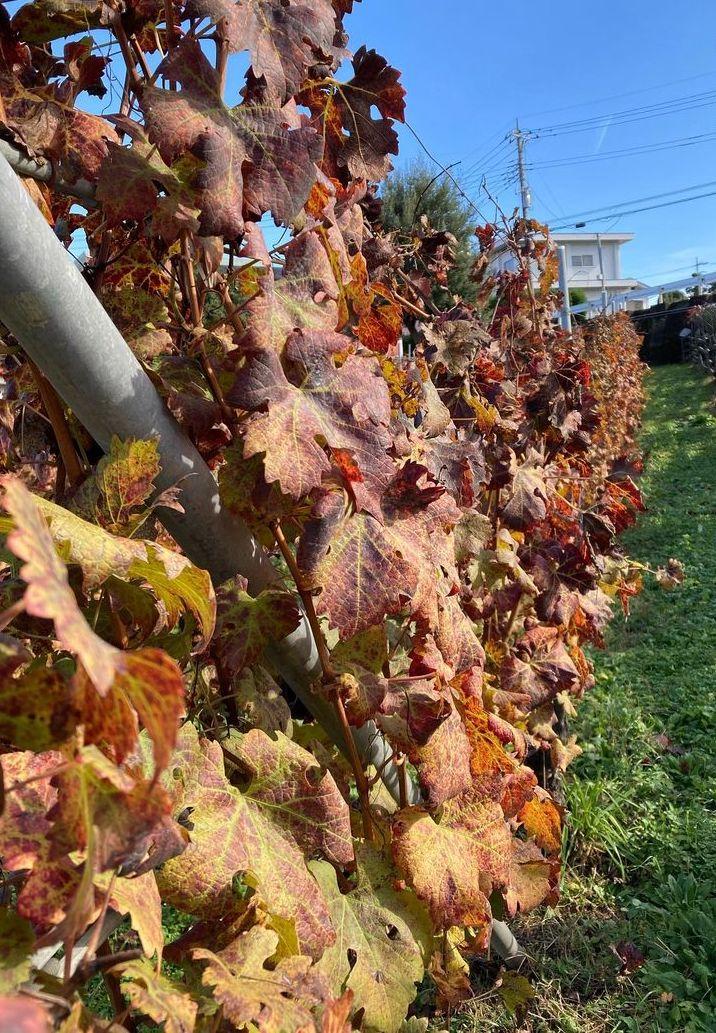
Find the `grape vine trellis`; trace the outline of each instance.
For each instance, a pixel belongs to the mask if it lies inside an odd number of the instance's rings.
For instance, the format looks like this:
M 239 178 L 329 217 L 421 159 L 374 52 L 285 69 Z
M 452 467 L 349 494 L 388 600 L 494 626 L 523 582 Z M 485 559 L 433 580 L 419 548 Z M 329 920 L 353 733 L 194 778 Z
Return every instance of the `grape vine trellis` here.
M 389 173 L 405 104 L 399 73 L 374 51 L 359 49 L 343 77 L 351 0 L 126 0 L 39 0 L 8 16 L 0 4 L 0 132 L 20 156 L 52 164 L 50 182 L 24 181 L 31 199 L 66 243 L 81 229 L 88 243 L 86 279 L 195 449 L 217 474 L 222 505 L 243 522 L 275 565 L 275 579 L 253 595 L 242 576 L 215 585 L 163 529 L 192 498 L 192 484 L 161 482 L 164 440 L 112 439 L 105 455 L 23 349 L 23 335 L 4 337 L 1 436 L 4 493 L 0 721 L 2 907 L 0 911 L 0 1011 L 28 1029 L 106 1029 L 79 996 L 89 977 L 102 970 L 117 1011 L 112 1029 L 132 1029 L 142 1015 L 170 1030 L 398 1030 L 427 972 L 444 1007 L 470 995 L 467 959 L 487 948 L 493 918 L 515 915 L 555 897 L 563 819 L 543 776 L 566 767 L 578 747 L 556 735 L 557 718 L 591 683 L 584 643 L 599 643 L 615 597 L 626 605 L 639 580 L 614 543 L 641 508 L 632 449 L 642 399 L 636 339 L 623 320 L 606 321 L 595 339 L 571 340 L 553 325 L 554 256 L 536 223 L 502 227 L 518 260 L 516 271 L 491 280 L 487 261 L 498 228 L 478 229 L 480 306 L 434 313 L 430 298 L 452 262 L 451 239 L 422 221 L 409 241 L 382 233 L 376 185 Z M 319 662 L 309 714 L 287 699 L 274 651 L 304 620 L 311 627 Z M 36 950 L 64 945 L 65 971 L 54 980 L 31 971 Z M 124 80 L 112 118 L 82 110 L 78 102 Z M 129 916 L 125 946 L 99 949 L 107 911 Z M 163 944 L 162 903 L 192 917 L 182 938 Z M 391 358 L 405 321 L 416 328 L 417 358 L 407 367 Z M 227 98 L 228 61 L 248 52 L 249 67 L 240 95 Z M 289 230 L 288 242 L 269 251 L 258 222 L 266 212 Z M 80 967 L 71 971 L 72 945 L 91 929 Z M 495 291 L 498 303 L 488 320 L 479 313 Z

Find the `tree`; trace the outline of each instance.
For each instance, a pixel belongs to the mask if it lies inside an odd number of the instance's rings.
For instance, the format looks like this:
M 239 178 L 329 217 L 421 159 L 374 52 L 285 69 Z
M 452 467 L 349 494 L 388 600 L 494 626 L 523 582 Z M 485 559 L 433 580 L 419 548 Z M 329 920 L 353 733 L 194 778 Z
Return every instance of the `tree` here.
M 585 291 L 581 288 L 569 288 L 569 294 L 570 306 L 575 307 L 587 303 L 587 296 Z
M 381 190 L 382 209 L 380 219 L 382 226 L 388 231 L 394 231 L 404 238 L 410 238 L 418 227 L 421 216 L 426 216 L 434 230 L 450 232 L 456 240 L 455 265 L 448 275 L 449 292 L 439 288 L 434 292 L 433 299 L 443 309 L 453 304 L 450 295 L 457 295 L 468 301 L 475 301 L 476 287 L 471 277 L 472 267 L 476 256 L 474 230 L 475 226 L 475 214 L 454 183 L 448 176 L 433 169 L 418 161 L 405 170 L 391 173 Z

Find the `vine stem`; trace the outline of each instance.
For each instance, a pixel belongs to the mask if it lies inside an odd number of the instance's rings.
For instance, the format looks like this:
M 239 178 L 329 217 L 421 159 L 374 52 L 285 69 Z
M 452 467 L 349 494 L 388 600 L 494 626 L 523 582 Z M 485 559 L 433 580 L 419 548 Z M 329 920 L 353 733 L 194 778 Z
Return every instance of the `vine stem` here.
M 408 806 L 408 789 L 406 763 L 406 758 L 404 754 L 400 753 L 396 753 L 395 758 L 395 763 L 398 774 L 399 802 L 400 808 L 403 809 Z
M 176 45 L 177 40 L 176 33 L 176 29 L 174 19 L 174 12 L 172 4 L 172 0 L 164 0 L 164 8 L 168 50 L 171 51 Z
M 393 290 L 393 296 L 399 305 L 418 318 L 423 321 L 430 318 L 430 313 L 414 304 Z
M 514 627 L 518 612 L 519 606 L 521 602 L 523 594 L 524 593 L 520 592 L 511 611 L 505 633 L 505 640 L 509 639 Z
M 18 616 L 24 612 L 25 608 L 25 601 L 23 597 L 0 614 L 0 631 L 2 631 Z
M 226 84 L 226 78 L 228 63 L 229 51 L 228 24 L 226 18 L 221 18 L 218 22 L 217 26 L 216 41 L 217 50 L 216 61 L 216 66 L 219 82 L 219 90 L 220 96 L 223 96 Z
M 183 231 L 181 241 L 182 255 L 186 276 L 187 290 L 192 322 L 196 330 L 202 327 L 202 316 L 188 231 Z M 203 371 L 208 382 L 215 400 L 219 406 L 224 420 L 230 429 L 234 419 L 234 414 L 226 402 L 216 374 L 206 352 L 203 342 L 199 338 L 197 345 Z
M 28 363 L 32 371 L 44 409 L 52 427 L 68 480 L 71 488 L 77 487 L 84 477 L 84 471 L 76 452 L 68 426 L 63 406 L 55 390 L 33 362 L 28 357 Z
M 302 576 L 293 553 L 283 533 L 279 521 L 273 521 L 271 527 L 274 537 L 293 579 L 302 602 L 317 647 L 325 685 L 335 682 L 336 673 L 317 615 L 312 595 L 305 587 Z M 332 690 L 332 702 L 341 726 L 356 781 L 360 802 L 364 835 L 367 841 L 375 842 L 375 833 L 370 808 L 368 782 L 348 720 L 343 702 L 337 690 Z
M 117 975 L 110 971 L 102 970 L 102 978 L 113 1008 L 115 1021 L 123 1016 L 121 1024 L 129 1033 L 136 1033 L 136 1024 L 133 1016 L 127 1014 L 127 1006 L 121 990 L 121 985 Z M 112 956 L 112 950 L 109 941 L 105 941 L 97 947 L 97 956 L 103 960 Z

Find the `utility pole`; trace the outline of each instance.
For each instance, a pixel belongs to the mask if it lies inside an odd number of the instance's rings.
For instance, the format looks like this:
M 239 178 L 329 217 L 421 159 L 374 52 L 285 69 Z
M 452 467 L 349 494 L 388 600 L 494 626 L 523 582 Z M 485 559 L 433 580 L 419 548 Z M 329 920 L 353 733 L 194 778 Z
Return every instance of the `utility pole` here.
M 709 263 L 701 263 L 698 256 L 695 261 L 695 272 L 691 275 L 696 279 L 695 296 L 698 297 L 701 295 L 701 288 L 702 284 L 701 277 L 701 266 Z
M 516 127 L 512 134 L 517 146 L 518 173 L 519 177 L 521 203 L 523 218 L 528 220 L 532 201 L 526 173 L 525 158 L 525 144 L 532 134 L 523 132 L 520 128 L 518 122 L 516 122 Z
M 559 273 L 559 281 L 560 289 L 563 295 L 563 305 L 560 314 L 560 323 L 563 330 L 567 333 L 571 333 L 572 327 L 571 306 L 569 294 L 569 286 L 567 265 L 566 250 L 566 246 L 558 246 Z
M 602 314 L 606 314 L 608 302 L 608 296 L 605 284 L 604 262 L 602 241 L 600 233 L 597 233 L 597 240 L 599 260 L 600 270 L 602 307 Z

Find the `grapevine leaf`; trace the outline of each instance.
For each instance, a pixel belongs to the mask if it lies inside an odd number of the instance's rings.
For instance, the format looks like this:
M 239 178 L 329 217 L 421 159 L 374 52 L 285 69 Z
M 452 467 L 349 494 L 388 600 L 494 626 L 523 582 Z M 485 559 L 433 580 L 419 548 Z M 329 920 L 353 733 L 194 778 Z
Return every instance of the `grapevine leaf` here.
M 19 79 L 3 71 L 0 75 L 0 93 L 2 100 L 0 107 L 0 121 L 31 157 L 43 157 L 57 163 L 65 179 L 70 183 L 82 178 L 92 181 L 96 180 L 107 154 L 107 141 L 117 137 L 111 126 L 101 118 L 76 109 L 61 99 L 58 89 L 48 86 L 35 92 L 25 87 Z
M 270 813 L 277 825 L 289 832 L 307 855 L 321 854 L 340 867 L 350 865 L 354 856 L 348 805 L 343 798 L 331 774 L 322 771 L 311 754 L 280 733 L 272 738 L 257 729 L 244 734 L 232 736 L 230 742 L 231 761 L 238 763 L 240 772 L 250 780 L 244 792 L 245 797 Z
M 126 771 L 117 767 L 91 744 L 83 748 L 76 760 L 55 776 L 59 799 L 50 814 L 53 824 L 49 837 L 53 855 L 57 856 L 92 847 L 94 855 L 89 859 L 97 872 L 122 867 L 124 874 L 138 870 L 158 835 L 169 821 L 171 802 L 168 794 L 160 785 L 130 776 Z M 183 837 L 176 835 L 176 850 L 184 849 Z
M 77 724 L 78 716 L 73 690 L 57 670 L 34 666 L 19 678 L 0 677 L 0 738 L 19 750 L 32 750 L 39 753 L 57 746 L 68 739 Z
M 533 451 L 520 466 L 515 464 L 513 480 L 507 491 L 505 501 L 502 507 L 502 518 L 507 526 L 518 531 L 525 531 L 545 518 L 547 511 L 548 494 L 544 474 L 544 465 L 540 457 Z
M 290 709 L 279 687 L 269 673 L 262 666 L 257 666 L 252 669 L 244 669 L 234 683 L 233 688 L 234 698 L 239 716 L 244 718 L 247 726 L 269 733 L 276 731 L 287 732 L 291 722 L 291 714 Z
M 332 64 L 340 59 L 345 53 L 333 46 L 336 33 L 336 15 L 330 0 L 317 0 L 309 5 L 305 0 L 295 0 L 289 6 L 278 0 L 245 0 L 241 3 L 233 3 L 228 0 L 191 0 L 191 7 L 197 14 L 210 17 L 215 21 L 227 19 L 227 35 L 232 51 L 248 49 L 254 76 L 265 78 L 269 89 L 281 106 L 299 89 L 311 65 L 328 61 Z
M 388 660 L 388 645 L 385 626 L 375 625 L 351 638 L 338 643 L 332 653 L 333 660 L 342 667 L 349 667 L 355 665 L 374 674 L 380 674 Z
M 83 617 L 68 581 L 66 568 L 57 555 L 51 535 L 38 505 L 19 479 L 7 475 L 2 481 L 5 490 L 4 505 L 14 519 L 15 527 L 8 536 L 7 543 L 10 550 L 24 562 L 20 572 L 27 585 L 24 599 L 26 611 L 33 616 L 54 620 L 56 635 L 65 648 L 76 654 L 101 695 L 107 692 L 113 680 L 116 651 L 96 636 Z
M 336 943 L 325 951 L 317 967 L 327 978 L 333 994 L 337 996 L 348 990 L 353 991 L 353 1012 L 363 1011 L 364 1029 L 392 1033 L 398 1030 L 417 992 L 417 985 L 423 977 L 423 955 L 431 937 L 430 923 L 423 908 L 409 891 L 394 889 L 395 873 L 375 850 L 364 848 L 359 855 L 355 888 L 346 893 L 340 892 L 334 869 L 325 862 L 312 862 L 310 867 L 328 901 L 337 937 Z
M 99 27 L 103 8 L 103 0 L 36 0 L 22 6 L 13 17 L 12 27 L 26 43 L 43 44 L 59 38 Z
M 393 468 L 385 453 L 389 445 L 387 429 L 390 419 L 389 396 L 378 365 L 371 359 L 350 355 L 339 367 L 334 360 L 349 348 L 349 340 L 337 334 L 304 331 L 293 334 L 287 342 L 285 353 L 292 380 L 287 376 L 275 351 L 263 351 L 250 357 L 238 375 L 231 394 L 232 403 L 253 412 L 268 408 L 249 421 L 244 437 L 244 453 L 247 458 L 260 453 L 266 454 L 264 470 L 267 482 L 278 481 L 282 491 L 296 498 L 308 495 L 332 469 L 324 445 L 349 450 L 360 468 L 363 482 L 360 498 L 365 508 L 378 509 L 377 495 L 387 484 Z
M 5 994 L 15 989 L 30 976 L 30 959 L 35 941 L 35 935 L 29 922 L 7 908 L 0 908 L 0 944 L 2 944 L 2 952 L 0 956 L 0 993 Z
M 546 858 L 534 843 L 517 840 L 513 840 L 513 860 L 509 885 L 505 894 L 505 898 L 509 913 L 513 915 L 518 911 L 529 911 L 547 900 L 554 899 L 559 872 L 559 864 L 557 860 Z
M 0 760 L 7 799 L 4 810 L 0 817 L 0 855 L 4 869 L 8 871 L 31 869 L 43 852 L 51 826 L 46 814 L 57 800 L 57 789 L 49 783 L 51 776 L 63 761 L 62 755 L 56 752 L 39 753 L 23 752 L 3 755 Z
M 165 621 L 172 629 L 186 609 L 194 614 L 203 632 L 200 646 L 205 644 L 213 633 L 215 618 L 215 597 L 209 574 L 189 562 L 186 558 L 155 543 L 114 536 L 103 529 L 87 522 L 65 509 L 37 496 L 26 495 L 22 502 L 24 514 L 34 506 L 41 511 L 33 521 L 33 533 L 40 533 L 40 524 L 45 529 L 42 538 L 46 566 L 45 576 L 50 577 L 50 567 L 55 572 L 52 576 L 61 579 L 59 560 L 52 560 L 53 549 L 46 543 L 53 540 L 68 562 L 82 567 L 85 588 L 94 589 L 102 586 L 111 576 L 138 581 L 148 586 L 163 606 Z M 67 605 L 67 620 L 73 622 L 76 618 L 64 589 L 60 606 Z M 7 544 L 15 552 L 10 536 Z M 23 548 L 30 549 L 29 537 Z M 15 491 L 13 500 L 23 493 Z
M 226 1016 L 237 1029 L 253 1022 L 264 1033 L 282 1033 L 287 1029 L 315 1031 L 311 1010 L 329 997 L 325 980 L 311 965 L 311 958 L 303 956 L 288 957 L 269 969 L 267 963 L 277 951 L 280 939 L 272 930 L 256 926 L 239 936 L 234 943 L 217 954 L 202 948 L 193 950 L 195 960 L 207 962 L 202 979 L 204 985 L 213 987 L 213 994 L 223 1007 Z
M 274 819 L 269 808 L 265 808 L 230 785 L 225 776 L 221 746 L 199 738 L 191 723 L 182 727 L 173 761 L 163 779 L 173 796 L 174 814 L 193 807 L 190 848 L 182 855 L 167 862 L 157 875 L 163 900 L 199 918 L 214 919 L 226 914 L 236 901 L 233 889 L 234 878 L 243 874 L 244 880 L 254 887 L 272 916 L 284 926 L 294 926 L 298 943 L 304 951 L 317 956 L 335 937 L 325 902 L 308 872 L 302 853 L 291 836 Z
M 201 649 L 211 637 L 215 625 L 216 607 L 215 595 L 208 572 L 196 567 L 182 556 L 148 542 L 140 545 L 146 559 L 139 551 L 126 570 L 126 576 L 131 579 L 137 579 L 148 586 L 163 606 L 169 628 L 176 626 L 183 612 L 188 609 L 196 618 L 202 631 L 202 635 L 196 649 Z
M 505 885 L 509 878 L 509 862 L 511 854 L 511 838 L 501 810 L 497 804 L 475 800 L 464 800 L 446 802 L 439 822 L 417 806 L 399 812 L 393 823 L 393 851 L 397 866 L 419 897 L 427 906 L 436 929 L 444 930 L 454 926 L 481 926 L 490 921 L 489 895 L 495 886 Z
M 438 571 L 452 572 L 454 548 L 451 532 L 460 515 L 453 505 L 427 491 L 425 503 L 420 497 L 422 489 L 419 485 L 407 494 L 410 500 L 404 505 L 383 498 L 384 524 L 367 513 L 347 514 L 339 495 L 326 493 L 316 504 L 299 545 L 298 559 L 308 587 L 321 590 L 317 603 L 319 612 L 328 616 L 331 625 L 338 628 L 342 638 L 350 637 L 390 616 L 399 614 L 409 602 L 411 612 L 436 619 L 438 604 Z
M 113 436 L 110 446 L 110 452 L 97 465 L 96 478 L 113 530 L 119 530 L 129 526 L 129 519 L 133 512 L 144 507 L 154 490 L 154 482 L 160 471 L 159 453 L 156 440 L 129 440 L 124 442 Z
M 448 710 L 448 715 L 424 743 L 417 742 L 406 732 L 408 723 L 399 722 L 404 725 L 399 731 L 394 722 L 379 721 L 380 726 L 385 728 L 393 742 L 397 743 L 416 767 L 421 786 L 424 792 L 427 806 L 431 809 L 438 808 L 448 800 L 459 796 L 470 788 L 472 782 L 470 763 L 470 746 L 465 727 L 458 711 L 453 707 Z M 445 757 L 450 757 L 450 762 L 446 764 Z
M 216 649 L 223 666 L 230 675 L 240 672 L 245 667 L 254 665 L 262 656 L 265 646 L 271 642 L 279 642 L 299 626 L 300 614 L 293 596 L 281 589 L 266 589 L 253 599 L 246 591 L 244 583 L 237 579 L 219 588 L 217 602 Z
M 554 803 L 548 798 L 533 798 L 526 803 L 517 816 L 517 820 L 523 824 L 526 832 L 548 855 L 555 856 L 560 854 L 562 842 L 562 824 L 560 811 Z
M 308 196 L 316 176 L 316 163 L 321 153 L 321 140 L 312 128 L 287 129 L 281 110 L 265 105 L 246 102 L 230 111 L 222 102 L 218 75 L 204 55 L 198 42 L 186 37 L 160 65 L 160 73 L 183 88 L 178 92 L 151 86 L 142 91 L 141 102 L 150 136 L 168 165 L 185 155 L 192 155 L 197 167 L 193 179 L 196 206 L 201 210 L 200 231 L 203 236 L 221 236 L 231 239 L 244 232 L 244 216 L 257 217 L 270 210 L 278 223 L 289 223 L 301 208 Z
M 131 1007 L 139 1013 L 158 1023 L 163 1023 L 166 1033 L 192 1033 L 197 1015 L 198 1005 L 184 989 L 167 976 L 157 972 L 155 967 L 146 957 L 117 967 L 114 971 L 122 977 L 122 991 L 128 996 Z
M 15 478 L 5 478 L 5 503 L 17 525 L 8 537 L 8 546 L 26 563 L 20 572 L 27 583 L 24 606 L 31 615 L 53 619 L 58 639 L 77 656 L 81 666 L 79 677 L 89 741 L 110 741 L 115 747 L 120 761 L 131 751 L 136 740 L 136 713 L 152 739 L 158 770 L 167 763 L 175 740 L 178 718 L 183 711 L 184 687 L 181 673 L 174 661 L 160 651 L 148 649 L 125 654 L 104 642 L 91 630 L 80 611 L 67 579 L 67 573 L 56 552 L 50 532 L 30 493 Z M 92 696 L 86 678 L 100 697 L 106 698 L 104 707 Z
M 184 711 L 184 682 L 178 666 L 167 654 L 158 649 L 146 648 L 131 652 L 115 652 L 115 677 L 105 697 L 99 701 L 83 672 L 79 672 L 76 680 L 82 704 L 85 733 L 85 741 L 112 748 L 116 761 L 120 763 L 135 749 L 137 738 L 137 717 L 145 729 L 152 743 L 156 770 L 162 770 L 168 764 L 176 739 L 179 720 Z
M 398 139 L 392 120 L 403 120 L 405 111 L 405 92 L 399 81 L 401 75 L 373 50 L 361 47 L 353 59 L 354 76 L 349 82 L 335 86 L 308 85 L 299 96 L 299 101 L 310 108 L 315 123 L 326 141 L 323 168 L 327 175 L 339 178 L 348 172 L 354 179 L 381 181 L 392 168 L 389 155 L 398 154 Z M 375 106 L 383 117 L 373 119 L 372 110 Z
M 501 692 L 496 693 L 496 701 L 501 704 L 503 700 L 524 709 L 534 709 L 546 702 L 553 700 L 560 692 L 573 690 L 579 683 L 579 673 L 559 633 L 559 629 L 546 626 L 539 626 L 523 634 L 516 646 L 516 654 L 508 657 L 501 666 Z
M 178 178 L 162 160 L 155 145 L 151 144 L 140 127 L 132 121 L 129 126 L 119 123 L 130 131 L 133 138 L 130 148 L 110 142 L 108 157 L 102 166 L 99 176 L 96 194 L 110 226 L 119 225 L 127 218 L 142 223 L 156 208 L 159 199 L 157 183 L 166 190 L 176 189 L 180 186 Z
M 51 1033 L 52 1025 L 49 1013 L 40 1002 L 24 996 L 8 996 L 2 995 L 0 999 L 0 1013 L 5 1033 Z
M 121 914 L 128 914 L 132 928 L 138 933 L 144 954 L 151 958 L 156 954 L 161 957 L 164 941 L 162 921 L 162 905 L 154 872 L 148 871 L 140 875 L 129 878 L 117 877 L 114 881 L 110 895 L 110 906 Z M 105 890 L 109 883 L 109 876 L 105 874 L 105 884 L 101 883 L 102 876 L 95 880 L 95 885 L 101 885 Z
M 323 445 L 351 450 L 366 482 L 362 498 L 366 505 L 378 506 L 375 497 L 390 477 L 394 465 L 384 456 L 389 440 L 386 429 L 391 417 L 390 402 L 379 368 L 371 359 L 351 354 L 339 367 L 334 359 L 349 349 L 349 340 L 336 334 L 305 331 L 291 335 L 286 344 L 285 354 L 293 384 L 284 371 L 275 351 L 262 351 L 251 355 L 238 376 L 231 394 L 231 402 L 251 411 L 268 407 L 268 412 L 255 415 L 249 422 L 244 439 L 244 453 L 247 458 L 264 452 L 264 474 L 269 482 L 277 480 L 283 492 L 298 499 L 310 493 L 332 469 Z
M 241 344 L 249 351 L 274 350 L 282 355 L 287 339 L 294 329 L 336 331 L 338 323 L 338 288 L 330 260 L 316 232 L 305 232 L 290 242 L 284 250 L 285 264 L 280 277 L 276 276 L 260 227 L 254 224 L 248 224 L 241 257 L 260 269 L 248 292 L 250 299 L 246 304 L 247 330 Z

